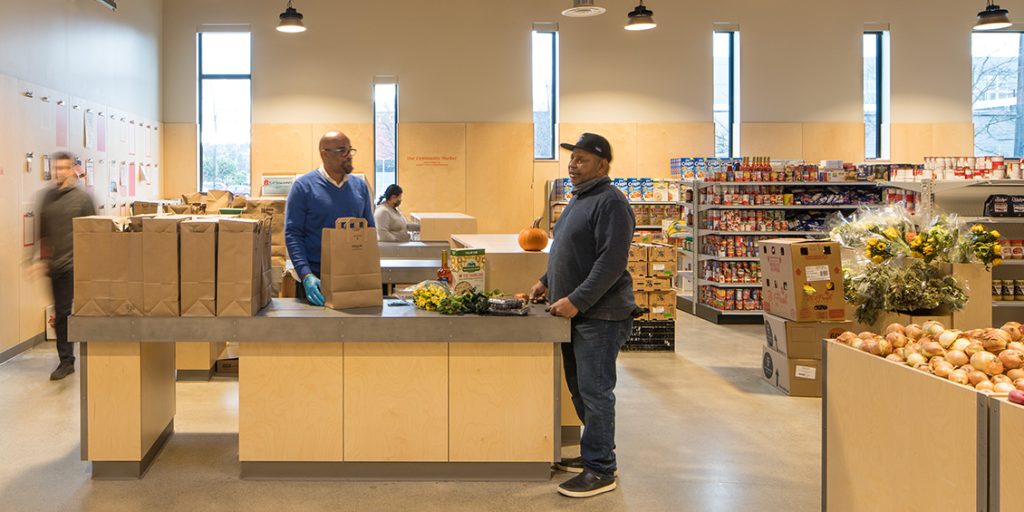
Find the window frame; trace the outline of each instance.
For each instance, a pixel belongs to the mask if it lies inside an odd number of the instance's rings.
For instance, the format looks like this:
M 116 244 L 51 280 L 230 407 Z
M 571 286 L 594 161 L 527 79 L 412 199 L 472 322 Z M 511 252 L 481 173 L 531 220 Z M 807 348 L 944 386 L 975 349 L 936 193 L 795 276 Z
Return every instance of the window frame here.
M 971 49 L 971 80 L 972 78 L 971 103 L 972 139 L 972 154 L 979 156 L 1001 156 L 1007 158 L 1024 158 L 1024 154 L 1020 155 L 1004 154 L 993 154 L 983 151 L 979 152 L 979 148 L 977 142 L 977 129 L 975 103 L 973 82 L 975 70 L 974 67 L 974 48 L 973 39 L 975 35 L 984 36 L 1003 34 L 1016 34 L 1018 38 L 1024 38 L 1024 24 L 1015 23 L 1009 28 L 991 31 L 980 31 L 972 30 L 971 35 L 972 40 Z M 1000 99 L 998 96 L 998 86 L 997 90 L 990 93 L 993 94 L 993 98 L 983 98 L 982 101 Z M 1024 89 L 1021 84 L 1017 84 L 1017 91 Z M 1024 44 L 1021 45 L 1020 52 L 1024 54 Z M 1018 69 L 1017 73 L 1020 77 L 1021 70 Z M 1012 146 L 1016 147 L 1017 144 L 1015 140 Z
M 872 37 L 875 49 L 875 119 L 873 125 L 875 129 L 874 156 L 868 156 L 867 149 L 867 143 L 865 139 L 865 160 L 885 160 L 883 153 L 883 133 L 884 117 L 887 112 L 883 102 L 884 88 L 884 80 L 887 75 L 884 68 L 885 61 L 884 56 L 884 30 L 864 30 L 863 35 Z M 863 81 L 867 77 L 862 77 Z
M 738 49 L 739 27 L 731 24 L 716 24 L 713 31 L 713 36 L 719 34 L 728 34 L 728 139 L 728 146 L 726 155 L 719 155 L 717 149 L 717 128 L 715 135 L 716 158 L 736 158 L 740 156 L 738 127 L 739 107 L 738 85 L 740 74 Z M 712 99 L 712 118 L 719 112 L 714 109 L 714 99 Z M 714 67 L 714 54 L 712 60 Z M 714 68 L 711 75 L 714 76 Z
M 536 78 L 532 72 L 533 36 L 538 33 L 551 34 L 552 38 L 551 50 L 552 54 L 552 66 L 551 71 L 552 85 L 549 100 L 551 108 L 551 122 L 550 129 L 552 135 L 551 139 L 550 156 L 539 156 L 537 150 L 536 141 L 538 129 L 534 121 L 533 136 L 533 160 L 543 162 L 558 161 L 559 157 L 558 149 L 559 121 L 559 62 L 560 44 L 559 27 L 557 23 L 534 23 L 531 31 L 531 105 L 534 101 L 533 91 Z M 535 111 L 532 104 L 531 107 L 531 118 Z
M 237 27 L 237 29 L 213 30 L 200 29 L 197 33 L 197 156 L 197 191 L 204 194 L 203 157 L 203 141 L 202 137 L 203 131 L 203 90 L 204 80 L 248 80 L 250 92 L 249 108 L 250 112 L 250 119 L 249 128 L 250 132 L 249 171 L 249 196 L 254 195 L 252 179 L 252 119 L 251 115 L 252 103 L 251 95 L 252 87 L 252 62 L 251 57 L 252 51 L 250 45 L 250 72 L 246 74 L 205 74 L 203 70 L 203 33 L 245 33 L 249 35 L 251 44 L 252 34 L 248 27 Z

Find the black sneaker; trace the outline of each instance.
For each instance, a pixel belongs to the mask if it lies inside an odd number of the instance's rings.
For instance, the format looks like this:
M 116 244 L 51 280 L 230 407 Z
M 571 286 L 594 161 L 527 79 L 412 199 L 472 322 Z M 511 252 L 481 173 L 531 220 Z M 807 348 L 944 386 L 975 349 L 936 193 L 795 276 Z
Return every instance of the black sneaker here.
M 563 483 L 558 486 L 558 492 L 565 496 L 577 498 L 583 498 L 595 496 L 616 489 L 617 485 L 615 477 L 613 476 L 602 477 L 588 470 L 577 476 Z
M 74 363 L 70 363 L 66 364 L 62 363 L 50 374 L 50 380 L 53 381 L 60 380 L 75 372 Z
M 584 461 L 581 455 L 580 457 L 570 458 L 563 458 L 558 462 L 554 464 L 555 469 L 565 472 L 574 473 L 582 473 L 584 470 Z

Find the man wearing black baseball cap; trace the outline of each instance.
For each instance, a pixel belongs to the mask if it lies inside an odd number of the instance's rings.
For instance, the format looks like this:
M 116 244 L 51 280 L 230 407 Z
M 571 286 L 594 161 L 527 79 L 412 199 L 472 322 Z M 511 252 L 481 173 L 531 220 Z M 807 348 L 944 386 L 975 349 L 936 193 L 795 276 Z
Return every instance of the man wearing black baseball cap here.
M 551 314 L 571 319 L 571 343 L 561 344 L 567 382 L 575 409 L 584 426 L 581 442 L 581 457 L 562 459 L 555 467 L 579 475 L 559 485 L 558 492 L 569 497 L 589 497 L 616 489 L 616 468 L 614 448 L 616 358 L 621 347 L 628 340 L 632 327 L 632 316 L 636 308 L 632 288 L 632 281 L 627 269 L 628 254 L 635 226 L 635 217 L 627 199 L 611 182 L 609 175 L 612 158 L 611 146 L 605 138 L 596 134 L 584 133 L 575 144 L 564 143 L 560 146 L 572 152 L 567 170 L 574 188 L 573 195 L 554 228 L 547 270 L 531 290 L 531 299 L 549 299 Z

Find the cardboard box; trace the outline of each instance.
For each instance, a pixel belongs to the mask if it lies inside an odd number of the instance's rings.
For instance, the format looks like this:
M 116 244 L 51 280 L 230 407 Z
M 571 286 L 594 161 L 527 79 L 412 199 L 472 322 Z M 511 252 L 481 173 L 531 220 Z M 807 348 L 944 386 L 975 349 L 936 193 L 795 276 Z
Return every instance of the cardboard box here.
M 644 279 L 643 289 L 646 291 L 664 291 L 673 290 L 673 279 L 657 277 L 648 277 Z
M 676 247 L 662 244 L 649 244 L 647 247 L 648 254 L 647 261 L 652 262 L 670 262 L 675 263 L 677 259 L 677 252 Z
M 414 212 L 410 214 L 412 220 L 420 224 L 420 241 L 441 241 L 448 242 L 452 234 L 476 234 L 478 231 L 476 218 L 462 213 L 434 213 Z
M 839 246 L 836 242 L 801 239 L 771 239 L 760 242 L 760 264 L 764 282 L 762 293 L 765 312 L 796 321 L 826 321 L 845 320 L 845 307 L 843 278 Z
M 214 218 L 186 220 L 180 226 L 181 316 L 192 316 L 209 317 L 216 316 L 217 266 L 217 251 L 218 221 Z
M 180 315 L 180 259 L 179 234 L 180 224 L 188 218 L 176 215 L 143 218 L 143 288 L 144 316 L 175 317 Z
M 645 317 L 645 320 L 658 321 L 671 321 L 675 319 L 676 308 L 675 304 L 671 305 L 649 305 L 648 307 L 650 310 Z
M 259 219 L 221 219 L 218 226 L 217 277 L 216 307 L 218 316 L 255 316 L 270 300 L 270 272 L 269 223 Z
M 648 304 L 651 306 L 670 306 L 674 308 L 676 305 L 676 292 L 673 290 L 659 290 L 657 291 L 651 291 L 647 292 L 648 300 Z
M 450 254 L 450 270 L 452 274 L 452 280 L 451 287 L 457 295 L 472 288 L 482 292 L 486 291 L 486 261 L 485 248 L 464 248 L 462 249 L 451 249 Z
M 639 308 L 644 308 L 648 307 L 649 303 L 649 299 L 648 292 L 640 291 L 634 291 L 634 301 Z
M 628 261 L 635 262 L 647 262 L 647 249 L 645 245 L 635 244 L 631 244 L 628 257 Z
M 648 276 L 648 266 L 645 262 L 639 261 L 628 261 L 627 264 L 627 270 L 634 279 L 634 281 L 638 278 L 643 278 Z
M 142 316 L 144 307 L 143 292 L 143 262 L 142 233 L 133 231 L 129 219 L 124 217 L 98 216 L 77 217 L 73 221 L 73 234 L 75 251 L 74 266 L 74 291 L 73 314 L 83 316 Z
M 822 397 L 822 382 L 821 361 L 814 359 L 792 359 L 763 345 L 762 358 L 762 377 L 770 384 L 789 396 L 806 397 Z
M 792 359 L 821 359 L 822 349 L 822 340 L 828 338 L 836 338 L 845 331 L 852 330 L 855 326 L 853 321 L 819 322 L 796 322 L 769 314 L 764 314 L 764 324 L 766 336 L 765 346 Z
M 658 277 L 672 279 L 674 278 L 677 272 L 677 263 L 674 261 L 652 261 L 648 262 L 647 275 L 651 277 Z

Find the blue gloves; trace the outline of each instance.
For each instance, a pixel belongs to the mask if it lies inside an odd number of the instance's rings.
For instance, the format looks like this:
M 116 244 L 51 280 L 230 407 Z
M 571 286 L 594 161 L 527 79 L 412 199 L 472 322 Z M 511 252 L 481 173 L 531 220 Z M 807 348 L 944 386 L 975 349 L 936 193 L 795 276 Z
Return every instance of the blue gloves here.
M 324 306 L 325 301 L 320 288 L 321 280 L 311 273 L 306 276 L 303 280 L 303 284 L 307 300 L 312 304 L 318 306 Z

